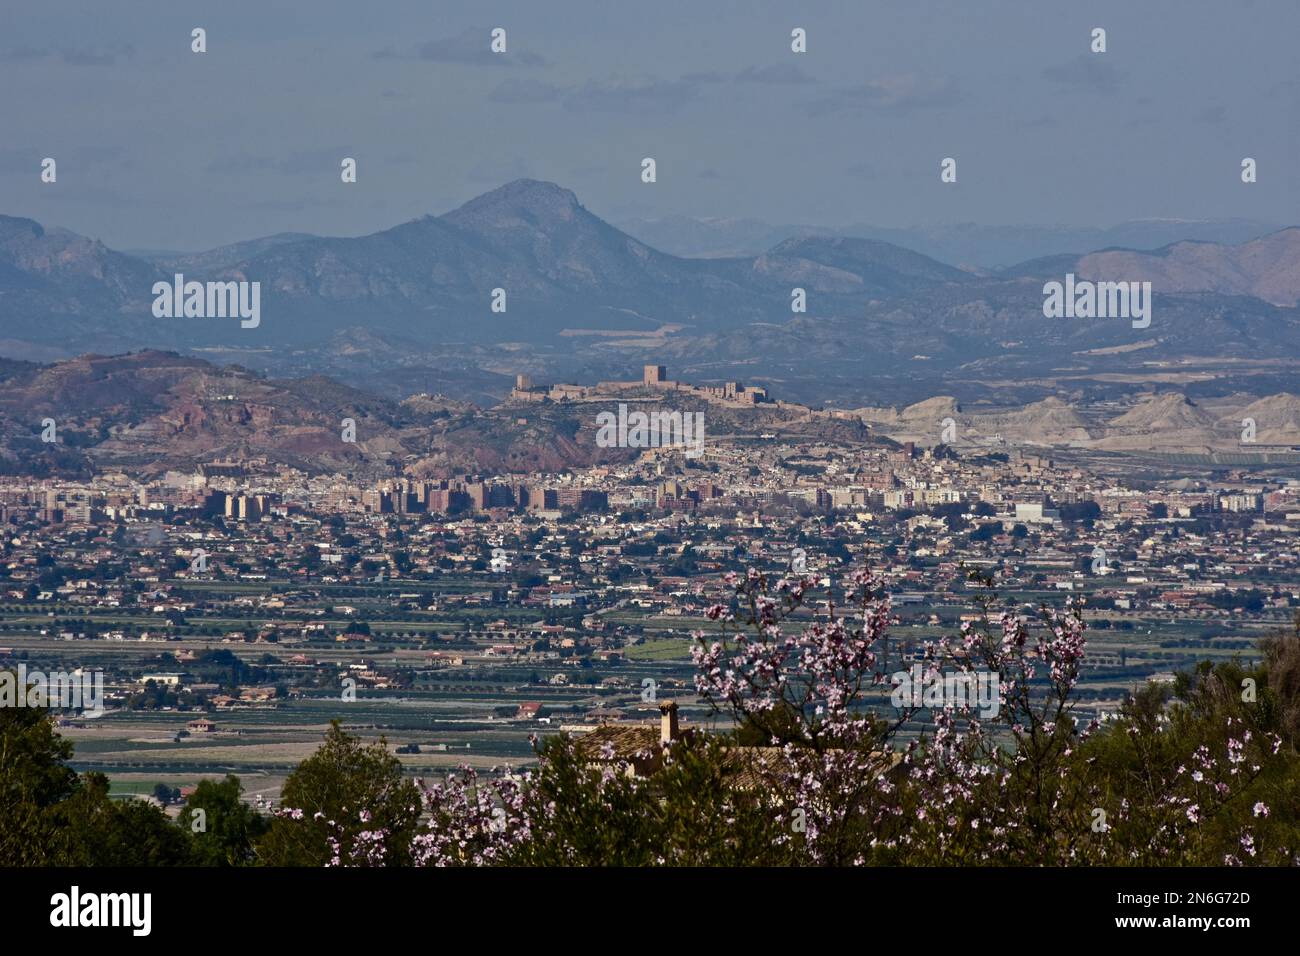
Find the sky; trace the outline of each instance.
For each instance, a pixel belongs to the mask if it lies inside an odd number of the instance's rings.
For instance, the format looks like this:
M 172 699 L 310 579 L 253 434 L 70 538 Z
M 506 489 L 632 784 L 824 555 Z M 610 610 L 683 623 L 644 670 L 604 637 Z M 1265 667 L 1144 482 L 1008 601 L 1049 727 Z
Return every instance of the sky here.
M 1154 0 L 1080 3 L 1067 0 L 801 0 L 549 0 L 452 2 L 393 0 L 80 0 L 0 1 L 0 211 L 99 238 L 113 248 L 190 251 L 283 231 L 357 236 L 450 208 L 521 176 L 554 181 L 575 191 L 587 209 L 611 221 L 681 215 L 835 226 L 856 223 L 902 227 L 957 223 L 1103 226 L 1140 218 L 1243 218 L 1300 224 L 1300 4 L 1292 0 Z M 1258 183 L 1241 183 L 1241 158 L 1257 160 Z M 357 183 L 340 182 L 342 158 L 357 159 Z M 57 183 L 40 182 L 44 157 L 57 159 Z M 957 159 L 957 182 L 940 182 L 940 162 Z M 190 52 L 194 27 L 207 30 L 207 53 Z M 490 32 L 505 29 L 507 53 L 490 53 Z M 807 31 L 807 53 L 791 52 L 791 29 Z M 644 157 L 656 159 L 657 183 L 640 181 Z M 1106 29 L 1106 53 L 1089 51 L 1096 27 Z

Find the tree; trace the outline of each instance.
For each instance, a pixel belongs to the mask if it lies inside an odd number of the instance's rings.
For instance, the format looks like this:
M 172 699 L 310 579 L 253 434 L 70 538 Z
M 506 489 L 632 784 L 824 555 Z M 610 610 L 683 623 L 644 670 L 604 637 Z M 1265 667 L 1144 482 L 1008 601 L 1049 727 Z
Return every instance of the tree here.
M 61 802 L 67 800 L 78 790 L 78 775 L 65 764 L 73 754 L 73 745 L 54 731 L 53 723 L 44 708 L 0 706 L 0 861 L 9 866 L 37 865 L 47 862 L 47 851 L 58 823 L 52 810 Z M 16 681 L 17 675 L 12 672 L 0 672 L 0 677 Z
M 197 866 L 233 866 L 250 865 L 255 859 L 254 843 L 268 831 L 269 821 L 240 799 L 244 790 L 238 777 L 228 774 L 224 781 L 201 780 L 188 799 L 179 819 L 180 828 L 193 833 L 194 857 Z M 202 827 L 196 831 L 194 823 L 200 810 Z
M 153 795 L 163 807 L 179 798 L 179 790 L 173 788 L 164 783 L 157 783 L 153 789 Z
M 169 821 L 160 808 L 139 800 L 111 800 L 108 779 L 100 773 L 76 774 L 66 763 L 73 755 L 72 743 L 56 733 L 47 709 L 22 706 L 0 708 L 0 862 L 7 866 L 153 866 L 186 865 L 191 859 L 186 834 Z
M 323 745 L 288 777 L 282 792 L 281 807 L 267 834 L 257 845 L 258 861 L 270 866 L 324 866 L 337 859 L 357 860 L 361 857 L 374 864 L 403 865 L 410 863 L 410 844 L 418 824 L 422 804 L 417 786 L 402 777 L 402 766 L 383 740 L 369 745 L 343 731 L 338 720 L 332 721 Z M 374 832 L 388 834 L 388 844 L 374 858 L 366 854 Z
M 189 835 L 169 819 L 161 808 L 137 799 L 113 800 L 109 795 L 109 781 L 103 774 L 93 772 L 83 775 L 77 794 L 59 806 L 57 814 L 61 825 L 58 845 L 59 865 L 102 867 L 159 867 L 191 865 L 194 861 Z

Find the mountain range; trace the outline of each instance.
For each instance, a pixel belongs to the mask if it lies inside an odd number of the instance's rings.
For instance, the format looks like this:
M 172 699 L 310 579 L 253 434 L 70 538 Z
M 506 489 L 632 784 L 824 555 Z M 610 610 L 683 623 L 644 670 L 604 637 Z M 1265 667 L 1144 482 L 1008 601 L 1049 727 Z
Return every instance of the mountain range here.
M 800 401 L 854 405 L 911 401 L 948 390 L 966 400 L 1009 388 L 1024 403 L 1072 388 L 1092 391 L 1140 386 L 1152 369 L 1180 368 L 1204 389 L 1207 374 L 1226 389 L 1270 395 L 1300 360 L 1300 228 L 1285 228 L 1235 244 L 1183 240 L 1154 249 L 1059 250 L 1000 269 L 959 267 L 878 238 L 817 235 L 784 238 L 758 254 L 691 258 L 665 253 L 609 224 L 582 206 L 573 192 L 550 183 L 522 179 L 493 190 L 442 216 L 424 216 L 371 235 L 347 239 L 284 233 L 200 253 L 131 255 L 63 229 L 47 229 L 32 220 L 0 216 L 0 356 L 39 360 L 157 347 L 208 355 L 290 377 L 322 372 L 400 400 L 422 376 L 443 391 L 480 399 L 504 396 L 516 371 L 540 379 L 624 377 L 645 362 L 670 363 L 690 380 L 757 379 Z M 1152 327 L 1137 331 L 1127 321 L 1044 319 L 1042 284 L 1071 272 L 1082 278 L 1152 281 L 1156 298 Z M 226 319 L 154 318 L 152 285 L 179 272 L 187 279 L 260 282 L 262 324 L 253 330 Z M 806 292 L 806 313 L 791 309 L 796 287 Z M 495 290 L 504 291 L 504 313 L 492 309 Z
M 1250 220 L 1141 219 L 1103 228 L 1039 225 L 992 225 L 972 223 L 895 228 L 860 223 L 834 228 L 803 224 L 778 225 L 754 219 L 670 216 L 623 220 L 617 223 L 623 230 L 655 248 L 685 257 L 740 257 L 758 255 L 787 238 L 849 236 L 875 239 L 908 248 L 939 260 L 992 271 L 1047 254 L 1070 252 L 1081 254 L 1110 248 L 1157 249 L 1183 240 L 1235 245 L 1278 231 L 1279 224 Z

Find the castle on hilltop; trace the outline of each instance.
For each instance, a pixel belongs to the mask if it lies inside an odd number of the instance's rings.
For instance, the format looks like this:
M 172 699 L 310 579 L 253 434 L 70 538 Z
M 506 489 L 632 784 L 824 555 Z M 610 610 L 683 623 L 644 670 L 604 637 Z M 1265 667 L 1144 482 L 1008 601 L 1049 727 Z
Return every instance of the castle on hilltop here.
M 645 365 L 641 381 L 599 382 L 590 386 L 570 384 L 535 385 L 528 375 L 517 375 L 515 385 L 511 393 L 511 400 L 526 402 L 567 402 L 604 399 L 621 392 L 634 389 L 645 389 L 676 392 L 713 401 L 741 405 L 755 405 L 769 402 L 766 388 L 755 386 L 746 386 L 739 382 L 725 382 L 719 386 L 699 386 L 667 379 L 667 367 L 660 365 Z

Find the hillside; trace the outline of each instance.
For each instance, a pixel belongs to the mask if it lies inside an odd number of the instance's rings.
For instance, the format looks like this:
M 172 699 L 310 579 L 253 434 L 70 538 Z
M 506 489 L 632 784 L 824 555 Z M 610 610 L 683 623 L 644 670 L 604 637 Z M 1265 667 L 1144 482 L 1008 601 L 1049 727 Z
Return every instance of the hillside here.
M 219 366 L 205 360 L 155 350 L 115 356 L 88 355 L 46 366 L 15 366 L 0 384 L 0 473 L 84 475 L 114 469 L 154 475 L 170 470 L 192 471 L 203 462 L 257 459 L 309 472 L 383 476 L 405 467 L 415 474 L 442 477 L 479 472 L 536 474 L 631 460 L 639 450 L 598 447 L 596 415 L 622 397 L 567 404 L 508 406 L 485 410 L 468 403 L 420 394 L 398 403 L 321 376 L 275 380 L 238 366 Z M 774 430 L 792 434 L 866 442 L 874 440 L 861 422 L 823 418 L 810 422 L 803 413 L 768 407 L 725 409 L 673 393 L 627 397 L 668 409 L 706 412 L 706 435 L 719 436 Z M 52 444 L 41 441 L 42 422 L 53 418 L 59 440 Z M 355 444 L 343 440 L 342 422 L 350 417 L 355 423 Z
M 1293 307 L 1300 303 L 1300 228 L 1288 228 L 1236 246 L 1199 242 L 1180 242 L 1149 253 L 1124 250 L 1110 250 L 1090 254 L 1079 259 L 1076 268 L 1078 276 L 1092 279 L 1122 277 L 1131 280 L 1152 281 L 1153 287 L 1167 293 L 1209 293 L 1250 296 L 1278 306 Z

